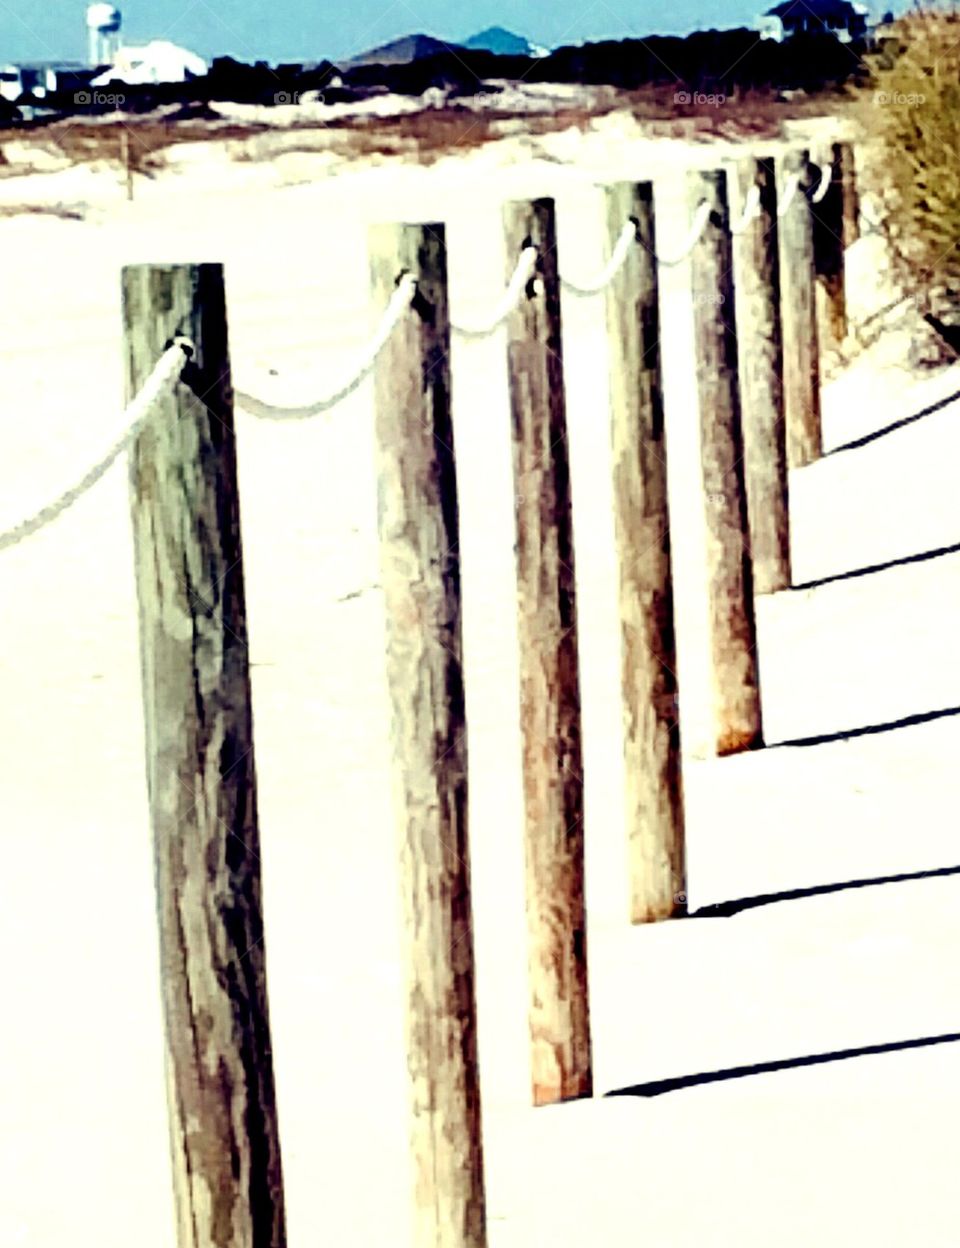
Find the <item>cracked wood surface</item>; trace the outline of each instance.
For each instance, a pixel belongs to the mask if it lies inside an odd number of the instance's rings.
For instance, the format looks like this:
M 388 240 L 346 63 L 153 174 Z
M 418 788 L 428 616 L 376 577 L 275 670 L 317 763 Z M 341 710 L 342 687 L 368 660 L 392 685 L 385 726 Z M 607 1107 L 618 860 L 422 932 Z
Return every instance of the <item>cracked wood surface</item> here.
M 689 174 L 691 216 L 704 198 L 711 204 L 711 215 L 690 259 L 699 405 L 702 476 L 707 536 L 707 564 L 710 638 L 716 751 L 721 756 L 762 745 L 755 623 L 737 367 L 734 294 L 726 178 L 723 172 Z
M 509 383 L 512 418 L 516 522 L 528 925 L 533 1096 L 536 1105 L 592 1095 L 592 1068 L 587 979 L 581 724 L 570 476 L 563 375 L 555 211 L 552 199 L 506 205 L 504 212 L 507 275 L 512 275 L 522 248 L 531 244 L 539 250 L 537 276 L 507 321 Z
M 443 225 L 385 225 L 370 231 L 372 293 L 378 310 L 386 307 L 403 270 L 417 278 L 416 300 L 379 357 L 374 371 L 381 559 L 386 611 L 387 670 L 391 704 L 395 808 L 397 812 L 406 1003 L 407 1063 L 410 1083 L 415 1248 L 486 1248 L 486 1228 L 468 838 L 467 741 L 462 664 L 460 555 L 456 468 L 451 417 L 450 348 L 445 234 Z
M 133 397 L 174 335 L 187 336 L 197 348 L 174 391 L 163 396 L 130 451 L 131 491 L 140 622 L 148 788 L 154 841 L 170 1130 L 180 1248 L 284 1248 L 285 1238 L 281 1168 L 267 1003 L 250 685 L 233 422 L 222 271 L 214 265 L 127 268 L 123 276 L 126 388 Z
M 813 181 L 808 152 L 790 152 L 783 159 L 781 169 L 781 195 L 787 178 L 792 174 L 801 177 L 800 186 L 792 202 L 778 222 L 782 333 L 785 346 L 783 378 L 789 468 L 802 467 L 819 459 L 822 453 L 820 394 L 820 371 L 813 233 L 813 225 L 808 197 Z
M 789 588 L 791 581 L 787 453 L 783 392 L 783 342 L 781 333 L 776 181 L 773 161 L 748 158 L 739 162 L 736 171 L 740 189 L 739 202 L 743 203 L 751 186 L 759 189 L 759 215 L 732 241 L 739 377 L 750 546 L 753 568 L 753 587 L 755 595 L 770 594 Z
M 610 353 L 611 430 L 614 480 L 614 513 L 619 567 L 622 681 L 631 920 L 636 923 L 658 920 L 682 912 L 685 873 L 676 651 L 662 379 L 653 187 L 648 183 L 615 185 L 607 190 L 607 232 L 611 248 L 627 220 L 635 220 L 638 240 L 608 290 L 606 306 Z

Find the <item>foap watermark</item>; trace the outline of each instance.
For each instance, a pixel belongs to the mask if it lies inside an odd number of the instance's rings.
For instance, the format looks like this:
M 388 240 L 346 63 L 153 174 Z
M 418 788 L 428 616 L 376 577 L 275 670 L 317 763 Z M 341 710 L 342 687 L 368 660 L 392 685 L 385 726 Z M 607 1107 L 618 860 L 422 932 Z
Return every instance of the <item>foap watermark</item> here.
M 718 93 L 690 92 L 681 90 L 674 93 L 673 99 L 675 104 L 696 105 L 718 107 L 726 104 L 726 94 Z
M 120 108 L 125 104 L 126 96 L 120 93 L 111 93 L 100 91 L 81 91 L 74 94 L 74 104 L 83 107 L 107 107 Z
M 915 107 L 925 104 L 926 98 L 924 94 L 919 92 L 881 91 L 874 91 L 873 103 L 878 106 Z
M 309 91 L 303 93 L 282 91 L 274 94 L 273 101 L 274 105 L 281 106 L 308 104 L 322 104 L 326 102 L 323 92 L 317 91 Z
M 725 295 L 721 292 L 705 292 L 701 293 L 693 293 L 692 300 L 694 306 L 722 306 L 725 302 Z

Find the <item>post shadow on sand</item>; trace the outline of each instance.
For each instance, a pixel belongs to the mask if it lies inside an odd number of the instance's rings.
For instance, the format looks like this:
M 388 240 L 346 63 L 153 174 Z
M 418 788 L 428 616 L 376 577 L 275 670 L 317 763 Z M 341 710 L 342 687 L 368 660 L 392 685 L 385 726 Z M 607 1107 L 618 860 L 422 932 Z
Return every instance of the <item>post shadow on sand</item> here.
M 918 412 L 898 420 L 880 429 L 834 448 L 828 455 L 833 455 L 863 447 L 887 435 L 941 410 L 960 400 L 960 390 L 959 390 L 923 408 Z
M 825 577 L 792 585 L 788 592 L 795 592 L 817 588 L 824 585 L 874 574 L 897 567 L 928 561 L 960 552 L 960 542 L 949 545 L 917 553 L 880 563 L 829 575 Z
M 912 872 L 842 881 L 718 902 L 680 916 L 684 919 L 728 918 L 745 911 L 763 906 L 813 897 L 842 891 L 960 874 L 960 865 L 955 865 Z M 915 714 L 890 722 L 856 728 L 835 733 L 768 744 L 765 749 L 801 748 L 854 739 L 859 737 L 883 733 L 942 719 L 960 716 L 960 707 L 951 707 L 934 711 Z
M 960 1041 L 960 1033 L 945 1033 L 940 1035 L 859 1047 L 753 1064 L 640 1083 L 605 1093 L 605 1097 L 630 1096 L 648 1098 L 700 1085 L 750 1077 L 790 1069 L 823 1064 L 867 1056 L 934 1046 Z

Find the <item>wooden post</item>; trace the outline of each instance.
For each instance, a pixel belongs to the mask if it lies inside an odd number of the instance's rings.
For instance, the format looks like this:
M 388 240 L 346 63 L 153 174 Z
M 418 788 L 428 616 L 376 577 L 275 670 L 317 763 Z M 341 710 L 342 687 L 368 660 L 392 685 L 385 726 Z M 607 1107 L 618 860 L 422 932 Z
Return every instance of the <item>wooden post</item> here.
M 134 187 L 129 132 L 125 124 L 121 129 L 120 135 L 121 149 L 121 161 L 124 171 L 127 202 L 132 202 L 134 198 Z
M 762 745 L 753 593 L 738 382 L 732 254 L 725 173 L 718 171 L 689 174 L 691 218 L 704 199 L 711 205 L 711 214 L 691 256 L 692 295 L 699 399 L 702 470 L 706 512 L 708 579 L 716 752 L 723 756 Z
M 816 310 L 812 220 L 807 196 L 811 187 L 810 163 L 806 152 L 791 152 L 782 160 L 779 194 L 782 200 L 787 179 L 794 174 L 801 178 L 800 187 L 778 222 L 781 301 L 781 320 L 784 356 L 784 401 L 789 467 L 798 468 L 817 460 L 822 453 L 821 429 L 819 353 Z
M 535 1106 L 591 1095 L 592 1085 L 586 950 L 583 807 L 578 658 L 569 461 L 565 407 L 554 201 L 507 204 L 504 219 L 508 275 L 512 274 L 524 248 L 531 245 L 539 250 L 538 274 L 507 321 L 509 375 L 516 502 L 522 736 L 523 740 L 533 1099 Z
M 791 581 L 787 456 L 783 398 L 783 345 L 781 340 L 776 181 L 773 161 L 747 158 L 737 163 L 740 204 L 753 187 L 759 191 L 759 213 L 733 241 L 733 258 L 738 364 L 750 546 L 752 557 L 754 594 L 770 594 L 789 588 Z
M 659 327 L 659 308 L 653 190 L 648 183 L 618 184 L 607 189 L 607 230 L 611 250 L 627 221 L 635 221 L 638 241 L 607 291 L 607 320 L 610 348 L 614 509 L 619 565 L 622 675 L 631 922 L 642 923 L 684 912 L 684 839 L 671 558 Z
M 854 145 L 847 143 L 834 144 L 834 157 L 839 173 L 843 199 L 843 247 L 849 247 L 860 238 L 859 220 L 860 210 L 855 151 Z
M 844 194 L 841 170 L 839 164 L 839 143 L 826 148 L 817 166 L 815 186 L 819 187 L 821 173 L 829 175 L 830 180 L 824 197 L 818 202 L 811 202 L 811 213 L 816 277 L 817 315 L 821 349 L 838 350 L 845 338 L 847 329 L 844 252 Z
M 375 306 L 385 309 L 401 272 L 411 273 L 418 282 L 415 304 L 394 330 L 375 367 L 381 555 L 387 616 L 387 668 L 393 713 L 393 745 L 407 985 L 407 1039 L 412 1108 L 412 1142 L 415 1170 L 415 1243 L 418 1248 L 483 1248 L 486 1242 L 467 815 L 467 746 L 461 651 L 461 600 L 457 493 L 451 408 L 446 250 L 443 225 L 387 225 L 371 231 L 371 269 Z
M 157 402 L 153 417 L 136 437 L 131 452 L 132 507 L 141 631 L 147 775 L 155 851 L 172 1154 L 181 1248 L 282 1248 L 285 1242 L 281 1165 L 268 1018 L 250 686 L 232 404 L 222 268 L 216 265 L 138 266 L 123 270 L 123 293 L 127 397 L 134 397 L 175 334 L 192 339 L 196 350 L 177 387 Z

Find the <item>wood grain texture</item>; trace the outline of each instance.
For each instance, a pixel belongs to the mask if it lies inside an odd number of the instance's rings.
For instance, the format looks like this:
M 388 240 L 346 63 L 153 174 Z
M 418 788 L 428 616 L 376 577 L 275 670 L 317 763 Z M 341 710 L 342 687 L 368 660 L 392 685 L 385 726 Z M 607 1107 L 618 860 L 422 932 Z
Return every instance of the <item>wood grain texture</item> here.
M 811 211 L 816 282 L 818 330 L 820 350 L 837 350 L 846 338 L 847 328 L 846 295 L 845 290 L 844 217 L 845 210 L 843 176 L 840 160 L 840 144 L 831 144 L 818 153 L 818 166 L 830 170 L 830 182 L 826 193 L 819 203 L 811 203 Z
M 759 214 L 733 241 L 733 259 L 739 382 L 749 529 L 749 543 L 752 556 L 754 594 L 772 594 L 791 585 L 788 479 L 783 391 L 783 345 L 781 336 L 776 181 L 773 161 L 748 158 L 737 163 L 740 203 L 754 186 L 760 191 Z
M 660 347 L 659 303 L 653 189 L 648 183 L 612 185 L 606 192 L 608 246 L 611 251 L 627 220 L 635 221 L 638 241 L 608 290 L 606 305 L 610 355 L 611 428 L 618 565 L 631 922 L 642 924 L 685 912 L 684 834 L 670 530 Z
M 418 279 L 415 307 L 401 320 L 375 366 L 379 524 L 387 625 L 387 668 L 393 716 L 394 791 L 398 823 L 407 1009 L 406 1021 L 415 1175 L 415 1240 L 416 1248 L 484 1248 L 486 1237 L 467 815 L 467 742 L 462 665 L 458 506 L 451 406 L 446 249 L 443 225 L 376 226 L 370 238 L 373 297 L 378 311 L 385 309 L 404 270 Z
M 789 175 L 795 173 L 801 176 L 801 187 L 778 224 L 781 301 L 781 319 L 784 353 L 784 400 L 789 468 L 799 468 L 817 460 L 822 454 L 819 359 L 812 222 L 808 197 L 812 184 L 809 158 L 807 152 L 790 152 L 781 161 L 779 185 L 780 194 Z
M 860 238 L 860 207 L 855 146 L 849 143 L 839 143 L 834 146 L 834 152 L 838 167 L 843 199 L 843 247 L 849 247 Z
M 154 841 L 173 1167 L 181 1248 L 282 1248 L 285 1242 L 281 1165 L 268 1016 L 250 684 L 232 405 L 222 272 L 218 265 L 127 268 L 123 275 L 127 396 L 132 399 L 175 334 L 191 338 L 197 350 L 175 391 L 158 402 L 154 417 L 135 440 L 131 455 L 132 506 L 140 616 L 148 785 Z
M 740 407 L 731 242 L 725 174 L 719 171 L 688 175 L 690 219 L 703 199 L 711 205 L 711 214 L 690 258 L 699 409 L 702 471 L 707 539 L 707 564 L 711 662 L 716 752 L 722 756 L 762 745 L 751 556 L 750 552 Z
M 535 1106 L 592 1094 L 591 1051 L 587 979 L 582 766 L 579 677 L 569 456 L 566 422 L 554 201 L 543 199 L 506 205 L 504 212 L 507 276 L 512 274 L 524 246 L 539 248 L 538 273 L 507 322 L 509 384 L 513 431 L 513 458 L 516 499 L 518 589 L 525 822 L 533 1094 Z

